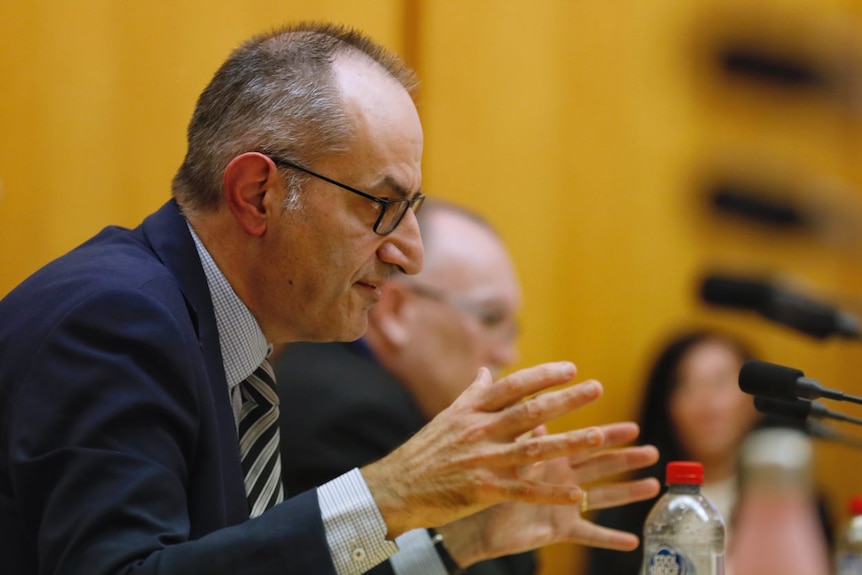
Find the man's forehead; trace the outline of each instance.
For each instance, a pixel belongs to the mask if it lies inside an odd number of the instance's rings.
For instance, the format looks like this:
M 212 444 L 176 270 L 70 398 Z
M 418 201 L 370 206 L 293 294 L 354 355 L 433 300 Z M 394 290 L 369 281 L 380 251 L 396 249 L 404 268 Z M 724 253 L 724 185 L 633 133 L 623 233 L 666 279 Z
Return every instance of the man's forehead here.
M 359 99 L 383 92 L 391 92 L 396 89 L 407 93 L 406 89 L 379 64 L 362 53 L 346 52 L 338 55 L 333 62 L 332 67 L 336 84 L 340 87 L 344 99 Z

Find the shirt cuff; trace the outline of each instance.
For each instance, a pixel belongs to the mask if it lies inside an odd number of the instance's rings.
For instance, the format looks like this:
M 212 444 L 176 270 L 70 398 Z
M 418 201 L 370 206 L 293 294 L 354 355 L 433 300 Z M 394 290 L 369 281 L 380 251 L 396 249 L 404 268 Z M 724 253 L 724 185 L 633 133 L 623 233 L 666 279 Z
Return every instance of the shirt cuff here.
M 395 539 L 400 551 L 391 558 L 391 564 L 396 575 L 447 575 L 447 570 L 443 564 L 426 529 L 416 529 L 405 533 Z
M 360 471 L 355 468 L 349 472 L 325 484 L 317 489 L 321 515 L 326 533 L 327 541 L 336 570 L 339 575 L 358 575 L 367 571 L 396 553 L 398 546 L 395 542 L 386 540 L 387 527 Z M 446 575 L 444 571 L 429 572 L 429 575 Z M 431 553 L 437 555 L 426 534 Z

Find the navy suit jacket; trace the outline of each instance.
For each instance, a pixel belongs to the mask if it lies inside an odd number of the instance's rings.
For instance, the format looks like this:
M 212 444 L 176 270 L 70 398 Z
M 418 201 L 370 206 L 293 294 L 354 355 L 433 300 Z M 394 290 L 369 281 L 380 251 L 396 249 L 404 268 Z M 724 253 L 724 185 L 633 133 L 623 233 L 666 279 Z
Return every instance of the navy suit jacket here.
M 334 574 L 315 491 L 307 491 L 249 521 L 236 434 L 210 295 L 193 240 L 173 200 L 133 230 L 112 227 L 35 273 L 0 302 L 0 572 L 18 575 L 55 574 L 133 574 L 220 575 L 284 573 Z

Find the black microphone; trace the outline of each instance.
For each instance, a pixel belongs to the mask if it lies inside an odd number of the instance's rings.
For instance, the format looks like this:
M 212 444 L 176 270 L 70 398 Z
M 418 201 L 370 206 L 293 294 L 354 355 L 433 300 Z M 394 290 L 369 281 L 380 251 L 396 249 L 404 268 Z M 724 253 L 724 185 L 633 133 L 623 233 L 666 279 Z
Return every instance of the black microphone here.
M 778 287 L 767 281 L 719 275 L 709 275 L 703 281 L 701 287 L 701 299 L 710 304 L 757 312 L 768 319 L 813 337 L 820 339 L 835 335 L 846 338 L 860 338 L 859 323 L 855 316 Z
M 780 416 L 794 421 L 803 422 L 810 418 L 821 419 L 828 419 L 862 425 L 862 419 L 857 418 L 829 409 L 823 404 L 819 402 L 805 399 L 798 399 L 791 401 L 779 400 L 761 396 L 754 396 L 754 404 L 757 410 L 764 414 Z
M 759 185 L 752 183 L 747 183 L 725 179 L 717 181 L 711 188 L 709 198 L 713 208 L 717 211 L 735 215 L 779 228 L 792 229 L 803 229 L 813 227 L 810 215 L 805 212 L 788 200 L 779 198 L 762 190 L 758 190 Z
M 823 387 L 819 382 L 805 377 L 804 373 L 800 370 L 758 360 L 749 360 L 744 363 L 739 374 L 739 387 L 745 392 L 752 395 L 757 395 L 779 400 L 794 401 L 799 398 L 812 399 L 823 398 L 862 404 L 862 398 L 846 394 L 844 392 Z
M 756 396 L 754 396 L 754 404 L 757 410 L 769 416 L 788 421 L 795 425 L 801 425 L 806 433 L 812 437 L 835 442 L 862 450 L 862 441 L 858 438 L 840 432 L 829 427 L 816 419 L 823 418 L 830 418 L 862 425 L 862 420 L 829 410 L 823 404 L 807 400 L 785 401 Z

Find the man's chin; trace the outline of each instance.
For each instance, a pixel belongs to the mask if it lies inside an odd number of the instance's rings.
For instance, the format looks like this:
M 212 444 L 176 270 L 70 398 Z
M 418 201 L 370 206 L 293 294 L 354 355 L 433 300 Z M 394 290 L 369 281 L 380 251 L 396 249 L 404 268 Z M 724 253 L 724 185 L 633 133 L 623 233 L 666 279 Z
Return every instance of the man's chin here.
M 368 326 L 368 315 L 366 311 L 362 316 L 362 320 L 356 327 L 356 329 L 349 334 L 346 339 L 341 341 L 354 341 L 359 339 L 366 333 Z
M 368 319 L 367 312 L 364 310 L 356 320 L 341 326 L 341 329 L 334 329 L 323 336 L 319 341 L 324 342 L 349 342 L 354 341 L 362 337 L 366 332 L 368 325 Z

